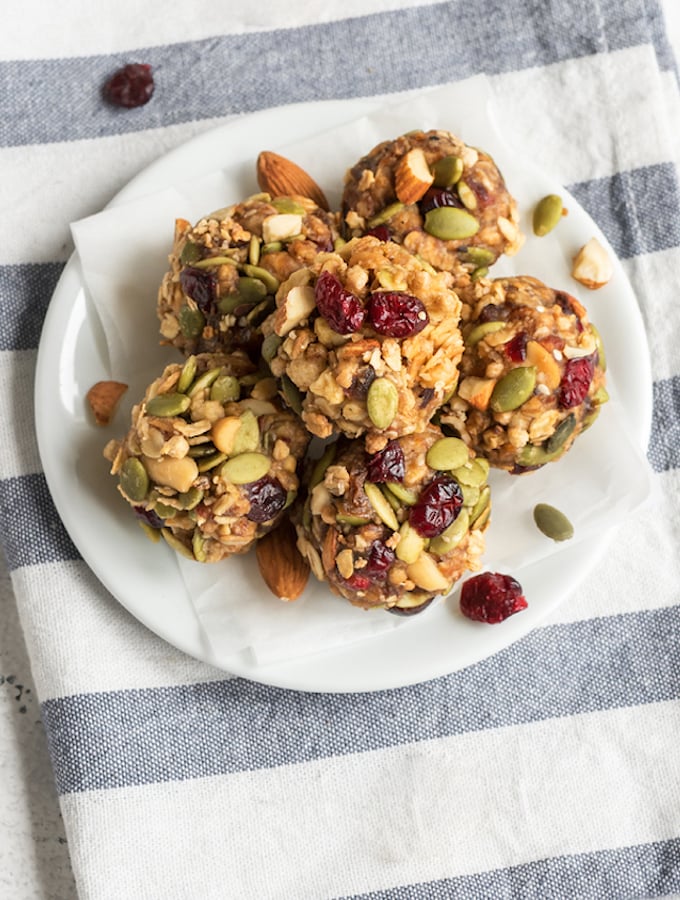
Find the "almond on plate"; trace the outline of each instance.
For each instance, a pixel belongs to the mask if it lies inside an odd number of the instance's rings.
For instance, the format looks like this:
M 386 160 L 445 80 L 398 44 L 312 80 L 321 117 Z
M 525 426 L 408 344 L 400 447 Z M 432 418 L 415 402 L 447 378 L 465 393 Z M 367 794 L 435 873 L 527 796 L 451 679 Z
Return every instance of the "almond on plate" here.
M 120 399 L 127 389 L 129 385 L 115 381 L 100 381 L 93 385 L 87 393 L 87 399 L 97 424 L 103 426 L 108 425 L 114 415 Z
M 281 600 L 290 601 L 297 599 L 302 593 L 307 583 L 310 570 L 309 565 L 297 549 L 295 528 L 289 520 L 283 520 L 279 526 L 259 540 L 256 545 L 256 556 L 261 575 L 271 592 Z
M 298 195 L 313 200 L 320 209 L 329 210 L 329 204 L 321 188 L 307 172 L 289 159 L 270 151 L 262 151 L 258 156 L 256 166 L 257 178 L 260 188 L 273 196 L 283 196 Z

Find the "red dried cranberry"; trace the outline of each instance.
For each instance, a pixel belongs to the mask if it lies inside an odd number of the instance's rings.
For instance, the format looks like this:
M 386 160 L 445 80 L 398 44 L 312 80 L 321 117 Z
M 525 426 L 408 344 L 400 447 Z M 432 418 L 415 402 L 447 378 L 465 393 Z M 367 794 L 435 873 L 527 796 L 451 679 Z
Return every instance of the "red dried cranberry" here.
M 568 360 L 558 391 L 558 402 L 561 408 L 566 409 L 572 408 L 582 403 L 588 392 L 594 373 L 594 361 L 592 357 L 582 357 Z
M 374 227 L 366 232 L 366 235 L 373 236 L 383 242 L 387 242 L 391 240 L 391 233 L 389 228 L 385 223 Z
M 351 383 L 347 391 L 348 395 L 353 398 L 362 399 L 366 397 L 369 388 L 377 376 L 374 368 L 370 365 L 362 367 L 353 375 Z
M 150 64 L 128 64 L 117 71 L 107 82 L 104 89 L 106 98 L 115 105 L 127 108 L 134 108 L 146 104 L 150 99 L 154 90 L 154 82 Z
M 318 278 L 315 288 L 315 296 L 317 307 L 322 316 L 326 319 L 333 330 L 340 334 L 349 334 L 357 331 L 362 327 L 366 313 L 358 297 L 345 289 L 337 277 L 328 271 L 323 271 Z
M 214 311 L 217 294 L 218 284 L 215 274 L 209 271 L 186 265 L 180 272 L 180 283 L 182 290 L 187 297 L 191 298 L 204 313 L 208 313 Z
M 398 483 L 403 482 L 405 475 L 405 459 L 403 450 L 398 441 L 392 440 L 382 450 L 370 456 L 367 467 L 368 481 L 375 483 L 393 482 Z
M 436 478 L 426 486 L 415 504 L 411 507 L 409 515 L 409 524 L 423 537 L 430 538 L 439 535 L 457 518 L 463 503 L 463 496 L 459 483 L 449 475 L 443 475 Z
M 354 590 L 360 591 L 364 591 L 371 587 L 371 579 L 365 575 L 355 571 L 349 578 L 345 579 L 345 583 Z
M 416 296 L 400 291 L 380 291 L 369 294 L 367 308 L 369 319 L 373 327 L 379 334 L 399 338 L 405 338 L 420 332 L 429 323 L 429 316 L 423 304 Z
M 504 352 L 509 359 L 514 362 L 523 362 L 526 358 L 526 350 L 528 339 L 528 334 L 524 331 L 520 331 L 509 341 L 503 345 Z
M 244 486 L 247 495 L 251 505 L 246 517 L 251 521 L 262 523 L 272 520 L 285 506 L 287 499 L 287 493 L 278 480 L 270 476 L 265 476 L 260 479 Z
M 384 581 L 387 573 L 395 559 L 395 552 L 380 541 L 375 541 L 372 545 L 368 558 L 366 567 L 362 570 L 362 574 L 374 581 Z
M 133 510 L 137 518 L 144 522 L 151 527 L 155 529 L 160 529 L 164 527 L 164 522 L 156 512 L 155 510 L 146 508 L 142 506 L 133 506 Z
M 490 624 L 495 624 L 528 607 L 521 585 L 511 576 L 499 573 L 490 573 L 486 572 L 470 578 L 464 583 L 461 591 L 460 604 L 461 612 L 468 618 Z
M 418 203 L 419 210 L 423 216 L 432 209 L 448 206 L 463 208 L 462 202 L 456 193 L 446 188 L 430 187 Z

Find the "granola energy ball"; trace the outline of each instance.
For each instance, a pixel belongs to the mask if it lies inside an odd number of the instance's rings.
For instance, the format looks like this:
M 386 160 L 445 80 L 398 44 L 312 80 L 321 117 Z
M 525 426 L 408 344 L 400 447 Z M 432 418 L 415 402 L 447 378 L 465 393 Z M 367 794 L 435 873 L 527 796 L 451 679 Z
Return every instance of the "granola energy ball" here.
M 262 327 L 267 336 L 262 351 L 274 375 L 281 378 L 285 389 L 297 390 L 302 418 L 311 433 L 324 439 L 337 431 L 353 438 L 365 434 L 369 452 L 382 448 L 390 439 L 423 429 L 437 409 L 456 386 L 462 342 L 458 326 L 460 302 L 449 286 L 450 275 L 438 273 L 395 243 L 385 243 L 371 236 L 351 241 L 336 253 L 320 253 L 309 267 L 293 274 L 277 292 L 277 311 Z
M 193 228 L 187 220 L 177 219 L 169 270 L 164 277 L 159 290 L 157 308 L 163 342 L 177 346 L 184 354 L 227 351 L 241 347 L 258 356 L 261 342 L 260 323 L 274 307 L 274 295 L 279 285 L 297 269 L 308 264 L 319 250 L 332 250 L 337 233 L 335 216 L 317 207 L 312 200 L 301 197 L 271 197 L 267 194 L 257 194 L 238 204 L 205 216 Z
M 491 157 L 483 151 L 470 147 L 448 131 L 416 131 L 379 144 L 346 173 L 342 205 L 343 224 L 346 233 L 353 236 L 368 233 L 396 242 L 422 257 L 438 270 L 453 272 L 457 277 L 477 270 L 481 273 L 502 254 L 513 255 L 520 247 L 524 240 L 519 230 L 516 202 L 508 192 L 501 174 Z
M 488 281 L 483 279 L 462 290 L 465 349 L 461 364 L 461 376 L 456 395 L 442 409 L 439 420 L 443 427 L 449 426 L 492 465 L 519 475 L 561 457 L 571 446 L 579 433 L 592 423 L 608 396 L 605 386 L 605 361 L 600 336 L 577 299 L 563 291 L 555 290 L 529 275 Z
M 130 504 L 147 531 L 153 535 L 159 531 L 173 549 L 200 562 L 212 562 L 248 550 L 258 538 L 274 527 L 298 490 L 298 464 L 306 452 L 309 437 L 296 416 L 280 407 L 273 378 L 262 376 L 242 352 L 226 356 L 209 354 L 190 356 L 183 365 L 172 364 L 148 387 L 143 400 L 132 409 L 132 426 L 122 442 L 110 442 L 105 451 L 122 497 Z
M 393 439 L 379 453 L 367 454 L 362 442 L 343 439 L 330 446 L 314 468 L 308 484 L 308 492 L 298 523 L 298 547 L 318 579 L 327 580 L 332 591 L 363 608 L 383 608 L 406 615 L 423 610 L 437 594 L 447 594 L 466 570 L 478 570 L 484 547 L 484 531 L 490 515 L 490 491 L 486 481 L 489 468 L 485 461 L 476 459 L 464 442 L 454 437 L 446 437 L 432 424 L 422 432 Z

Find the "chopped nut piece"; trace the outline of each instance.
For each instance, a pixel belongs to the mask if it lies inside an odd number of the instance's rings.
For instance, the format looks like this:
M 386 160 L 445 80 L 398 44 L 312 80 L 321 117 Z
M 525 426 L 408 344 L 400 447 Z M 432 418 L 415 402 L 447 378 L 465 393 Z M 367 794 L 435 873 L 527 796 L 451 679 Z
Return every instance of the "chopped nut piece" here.
M 406 204 L 415 203 L 421 199 L 433 182 L 434 178 L 422 148 L 414 147 L 399 160 L 395 170 L 395 191 L 399 200 Z
M 116 381 L 100 381 L 91 387 L 87 394 L 87 399 L 97 424 L 104 427 L 109 424 L 114 415 L 121 397 L 126 391 L 129 385 Z
M 613 265 L 606 251 L 597 239 L 593 237 L 580 249 L 574 258 L 571 275 L 588 289 L 596 290 L 608 283 L 613 274 Z

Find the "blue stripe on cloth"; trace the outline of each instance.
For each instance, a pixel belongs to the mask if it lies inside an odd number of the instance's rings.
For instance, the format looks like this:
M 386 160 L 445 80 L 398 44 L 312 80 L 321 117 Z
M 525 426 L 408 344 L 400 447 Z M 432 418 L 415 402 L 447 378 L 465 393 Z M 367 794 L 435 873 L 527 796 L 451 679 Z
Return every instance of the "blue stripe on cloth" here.
M 1 62 L 0 67 L 0 145 L 7 146 L 93 138 L 250 111 L 300 101 L 372 95 L 450 82 L 481 72 L 495 74 L 650 43 L 657 33 L 647 28 L 645 0 L 571 0 L 541 0 L 542 14 L 533 16 L 525 0 L 488 1 L 484 5 L 452 0 L 443 3 L 380 13 L 301 28 L 230 35 L 160 47 L 139 48 L 134 59 L 153 65 L 157 86 L 150 103 L 135 110 L 120 110 L 101 101 L 101 85 L 120 64 L 132 61 L 128 55 Z M 253 79 L 233 71 L 245 59 L 244 44 L 257 72 Z M 26 110 L 40 110 L 40 115 L 26 115 Z
M 367 694 L 319 694 L 288 691 L 238 679 L 172 687 L 75 695 L 46 701 L 42 709 L 58 790 L 65 793 L 180 780 L 295 764 L 316 759 L 377 750 L 406 743 L 600 710 L 669 700 L 680 696 L 680 606 L 540 628 L 513 646 L 469 668 L 423 684 Z M 569 678 L 564 677 L 565 659 L 569 666 Z M 266 722 L 265 737 L 260 723 Z
M 491 871 L 374 891 L 336 900 L 508 900 L 515 897 L 524 900 L 563 900 L 568 897 L 583 900 L 609 900 L 613 898 L 652 897 L 668 896 L 672 892 L 680 890 L 680 837 L 670 840 L 594 852 L 556 857 Z
M 8 265 L 0 265 L 0 350 L 24 350 L 37 348 L 46 311 L 58 280 L 64 267 L 63 263 L 49 262 Z
M 53 503 L 43 474 L 32 474 L 0 480 L 0 520 L 3 524 L 2 540 L 10 571 L 28 565 L 67 560 L 80 559 L 80 555 L 69 537 Z
M 626 259 L 638 255 L 680 246 L 680 219 L 677 212 L 680 207 L 680 188 L 674 164 L 666 163 L 636 169 L 610 176 L 570 185 L 569 189 L 575 197 L 602 229 L 619 258 Z
M 680 376 L 673 377 L 655 382 L 653 386 L 653 406 L 652 429 L 648 451 L 648 456 L 650 463 L 655 470 L 661 472 L 680 466 Z

